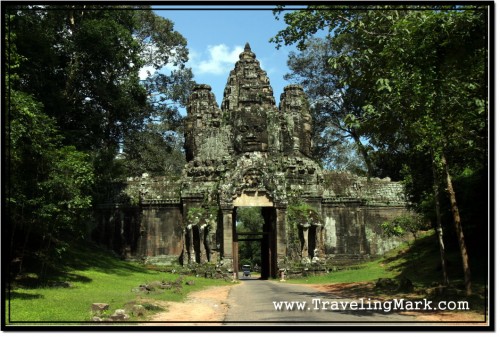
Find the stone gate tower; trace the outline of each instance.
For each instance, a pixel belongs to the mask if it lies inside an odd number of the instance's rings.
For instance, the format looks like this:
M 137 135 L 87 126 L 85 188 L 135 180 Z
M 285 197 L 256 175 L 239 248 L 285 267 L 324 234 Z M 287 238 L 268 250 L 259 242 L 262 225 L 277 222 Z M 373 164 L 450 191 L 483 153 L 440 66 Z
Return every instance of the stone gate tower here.
M 358 177 L 347 172 L 323 171 L 311 157 L 311 117 L 306 96 L 300 85 L 285 86 L 277 107 L 267 73 L 262 70 L 248 43 L 229 75 L 220 108 L 209 85 L 197 85 L 188 100 L 185 130 L 185 148 L 187 163 L 180 179 L 144 176 L 127 179 L 109 198 L 109 203 L 101 205 L 96 215 L 98 224 L 93 234 L 94 239 L 128 258 L 164 264 L 216 263 L 222 271 L 231 272 L 238 270 L 238 241 L 243 239 L 236 230 L 237 207 L 256 206 L 261 207 L 264 221 L 261 232 L 256 233 L 261 243 L 262 275 L 275 277 L 279 275 L 279 270 L 291 267 L 295 262 L 337 264 L 379 255 L 399 244 L 401 240 L 384 237 L 380 224 L 406 212 L 401 183 L 383 179 Z M 306 214 L 287 223 L 287 215 L 297 209 L 298 201 L 306 207 Z
M 300 197 L 310 203 L 319 203 L 321 199 L 323 178 L 321 169 L 311 158 L 311 117 L 306 96 L 300 86 L 292 85 L 285 87 L 277 108 L 268 76 L 247 43 L 227 81 L 221 108 L 217 106 L 214 95 L 208 85 L 196 85 L 188 103 L 185 139 L 185 148 L 188 161 L 183 182 L 182 195 L 184 202 L 184 214 L 188 212 L 190 207 L 198 207 L 204 203 L 215 204 L 220 208 L 221 214 L 217 232 L 223 258 L 229 265 L 237 260 L 237 239 L 235 231 L 235 207 L 254 206 L 264 207 L 269 247 L 269 273 L 276 274 L 286 254 L 286 211 L 289 196 Z

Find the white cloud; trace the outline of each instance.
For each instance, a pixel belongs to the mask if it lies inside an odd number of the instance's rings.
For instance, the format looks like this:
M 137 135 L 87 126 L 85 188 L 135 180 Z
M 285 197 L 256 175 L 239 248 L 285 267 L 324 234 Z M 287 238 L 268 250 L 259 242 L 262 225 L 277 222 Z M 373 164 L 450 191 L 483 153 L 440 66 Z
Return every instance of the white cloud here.
M 215 75 L 228 74 L 230 70 L 234 67 L 234 65 L 239 58 L 239 54 L 245 49 L 241 46 L 234 46 L 232 49 L 223 43 L 218 45 L 211 45 L 207 47 L 208 54 L 209 58 L 207 59 L 198 61 L 199 56 L 197 53 L 195 58 L 192 54 L 191 62 L 194 72 L 200 74 L 213 74 Z
M 144 80 L 151 75 L 155 73 L 156 70 L 155 69 L 153 66 L 144 66 L 146 67 L 142 67 L 139 71 L 139 76 L 140 80 Z
M 144 80 L 150 76 L 152 76 L 156 73 L 170 74 L 173 70 L 178 70 L 179 68 L 170 63 L 167 63 L 167 64 L 158 70 L 154 68 L 156 67 L 150 66 L 145 66 L 140 69 L 139 70 L 139 76 L 140 80 Z
M 139 70 L 139 76 L 140 80 L 144 80 L 148 77 L 153 75 L 157 72 L 162 73 L 169 73 L 174 70 L 178 70 L 178 66 L 174 66 L 172 61 L 162 65 L 161 69 L 157 69 L 153 66 L 157 63 L 161 64 L 164 60 L 158 56 L 157 53 L 160 49 L 154 44 L 148 43 L 142 52 L 141 57 L 146 63 L 147 65 L 143 67 Z M 173 61 L 176 57 L 176 52 L 175 48 L 170 50 L 170 55 L 169 59 Z

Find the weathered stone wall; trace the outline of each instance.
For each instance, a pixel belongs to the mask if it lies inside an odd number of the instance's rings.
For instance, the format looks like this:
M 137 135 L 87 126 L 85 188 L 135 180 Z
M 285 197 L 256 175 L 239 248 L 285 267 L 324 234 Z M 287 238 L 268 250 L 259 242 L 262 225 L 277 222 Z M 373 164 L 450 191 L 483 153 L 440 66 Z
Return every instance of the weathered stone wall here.
M 333 258 L 340 255 L 377 256 L 399 245 L 405 239 L 384 237 L 381 226 L 382 223 L 408 213 L 405 204 L 402 185 L 398 182 L 393 182 L 388 178 L 383 179 L 360 177 L 347 172 L 329 172 L 324 174 L 325 179 L 322 203 L 322 211 L 325 227 L 325 253 Z
M 102 205 L 95 211 L 97 223 L 96 227 L 92 234 L 94 240 L 127 259 L 139 259 L 147 261 L 153 259 L 158 263 L 178 263 L 183 251 L 182 244 L 183 240 L 182 223 L 182 212 L 179 204 L 160 204 L 151 203 L 135 206 L 114 204 Z
M 112 203 L 100 205 L 96 211 L 97 226 L 92 235 L 95 241 L 113 250 L 125 258 L 147 260 L 153 259 L 158 263 L 168 263 L 177 262 L 182 254 L 182 225 L 183 219 L 180 201 L 180 182 L 163 177 L 150 177 L 146 174 L 140 177 L 130 178 L 121 192 L 117 194 Z
M 374 206 L 368 206 L 363 209 L 365 218 L 365 234 L 367 246 L 367 252 L 372 256 L 382 255 L 384 253 L 396 247 L 402 243 L 402 241 L 408 239 L 410 235 L 409 233 L 403 238 L 388 237 L 384 236 L 380 225 L 384 222 L 408 213 L 407 207 L 397 206 L 380 207 Z
M 141 235 L 138 244 L 137 255 L 143 257 L 147 260 L 154 257 L 157 261 L 162 259 L 166 263 L 173 262 L 178 263 L 183 253 L 183 229 L 181 225 L 183 221 L 180 205 L 156 205 L 152 204 L 142 208 Z
M 103 205 L 97 212 L 98 228 L 94 234 L 95 240 L 112 249 L 124 257 L 142 259 L 156 263 L 178 263 L 186 251 L 184 245 L 184 225 L 183 208 L 188 199 L 181 197 L 182 184 L 162 178 L 152 178 L 145 176 L 129 180 L 124 199 L 137 203 L 133 205 L 115 204 Z M 320 210 L 324 225 L 324 253 L 326 258 L 332 261 L 346 259 L 351 260 L 380 255 L 402 243 L 401 239 L 384 237 L 380 226 L 383 222 L 404 214 L 408 212 L 404 205 L 401 183 L 392 182 L 387 179 L 373 179 L 369 181 L 365 178 L 342 172 L 329 172 L 324 174 L 328 182 L 323 198 L 314 198 L 308 201 L 315 208 Z M 202 205 L 192 204 L 198 207 Z
M 355 201 L 359 201 L 366 205 L 372 205 L 401 206 L 405 205 L 405 201 L 403 191 L 403 187 L 400 182 L 393 182 L 388 178 L 381 179 L 377 178 L 369 179 L 365 177 L 360 177 L 348 172 L 333 172 L 324 172 L 324 188 L 323 199 L 332 202 Z
M 395 218 L 408 212 L 405 207 L 397 206 L 363 206 L 359 204 L 339 203 L 327 203 L 322 205 L 322 213 L 325 229 L 325 254 L 333 259 L 337 255 L 375 256 L 380 255 L 389 250 L 401 244 L 402 240 L 398 238 L 389 238 L 384 236 L 380 225 L 384 222 Z

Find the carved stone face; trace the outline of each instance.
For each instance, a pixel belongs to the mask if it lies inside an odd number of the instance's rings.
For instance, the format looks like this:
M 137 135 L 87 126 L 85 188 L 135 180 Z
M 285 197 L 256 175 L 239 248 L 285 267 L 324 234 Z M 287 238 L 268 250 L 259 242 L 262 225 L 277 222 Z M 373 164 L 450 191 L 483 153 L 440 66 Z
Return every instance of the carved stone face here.
M 268 146 L 268 140 L 267 121 L 264 113 L 260 114 L 255 111 L 242 111 L 238 112 L 234 122 L 235 146 L 236 153 L 251 152 L 256 151 L 267 152 Z

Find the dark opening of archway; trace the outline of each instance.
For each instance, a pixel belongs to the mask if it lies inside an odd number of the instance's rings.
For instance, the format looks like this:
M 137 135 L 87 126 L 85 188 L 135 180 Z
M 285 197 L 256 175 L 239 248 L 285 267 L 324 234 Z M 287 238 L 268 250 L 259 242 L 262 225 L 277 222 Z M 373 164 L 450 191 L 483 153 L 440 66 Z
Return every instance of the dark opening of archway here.
M 273 207 L 238 207 L 236 210 L 236 227 L 238 246 L 237 263 L 239 271 L 240 277 L 249 279 L 243 275 L 243 265 L 251 265 L 251 275 L 254 280 L 259 274 L 261 279 L 266 279 L 273 275 L 273 266 L 275 263 L 272 252 L 274 232 L 272 230 L 273 212 Z

